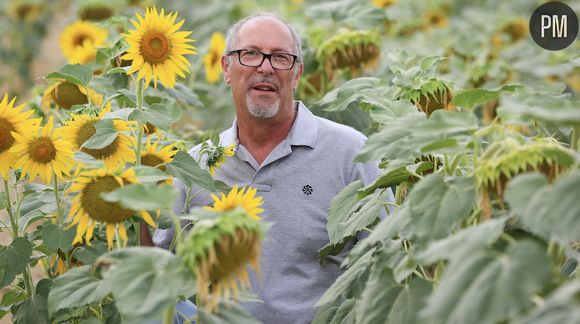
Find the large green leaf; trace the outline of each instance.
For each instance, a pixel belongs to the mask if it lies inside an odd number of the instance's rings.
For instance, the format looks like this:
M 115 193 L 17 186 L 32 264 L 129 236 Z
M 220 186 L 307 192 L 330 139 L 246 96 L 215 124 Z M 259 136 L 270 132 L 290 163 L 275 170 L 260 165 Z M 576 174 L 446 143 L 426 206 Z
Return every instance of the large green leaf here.
M 413 189 L 408 197 L 410 209 L 411 223 L 411 231 L 415 236 L 419 242 L 427 242 L 445 237 L 465 218 L 469 216 L 475 201 L 475 184 L 472 178 L 453 178 L 446 181 L 442 178 L 440 174 L 431 174 L 420 181 Z
M 114 263 L 103 275 L 113 294 L 120 314 L 129 318 L 133 321 L 157 319 L 161 318 L 165 309 L 176 301 L 179 295 L 192 296 L 195 292 L 195 281 L 192 274 L 182 263 L 181 259 L 169 251 L 157 248 L 134 247 L 102 255 L 97 262 Z
M 72 83 L 83 86 L 88 86 L 93 74 L 91 68 L 85 65 L 77 64 L 69 64 L 62 66 L 58 72 L 53 72 L 48 74 L 45 78 L 54 79 L 64 79 Z
M 158 168 L 142 165 L 133 167 L 137 176 L 142 183 L 155 183 L 166 180 L 172 177 Z
M 431 241 L 426 248 L 413 251 L 413 259 L 424 264 L 430 264 L 443 259 L 461 262 L 462 259 L 472 252 L 490 245 L 502 234 L 505 224 L 506 218 L 488 220 L 475 226 L 468 227 L 442 239 L 435 241 Z
M 452 101 L 453 104 L 459 106 L 472 108 L 478 104 L 497 99 L 502 92 L 513 92 L 521 86 L 513 85 L 505 85 L 495 90 L 473 89 L 469 89 L 455 95 Z
M 382 126 L 383 130 L 378 133 L 371 135 L 354 161 L 365 162 L 386 158 L 390 160 L 399 159 L 406 159 L 422 156 L 425 151 L 445 150 L 450 147 L 455 148 L 455 143 L 461 146 L 466 146 L 470 138 L 469 134 L 478 130 L 478 121 L 476 116 L 469 112 L 449 112 L 442 110 L 436 110 L 427 120 L 424 113 L 411 113 L 391 122 L 386 123 Z M 454 145 L 448 145 L 451 141 Z
M 91 266 L 87 265 L 76 268 L 73 268 L 56 278 L 48 296 L 48 308 L 51 314 L 63 309 L 71 308 L 98 302 L 110 293 L 110 291 L 105 282 L 96 277 L 92 271 Z
M 388 92 L 388 85 L 386 81 L 375 77 L 363 77 L 352 79 L 345 82 L 335 89 L 329 92 L 321 99 L 312 106 L 316 107 L 320 107 L 327 111 L 340 111 L 347 110 L 350 106 L 359 105 L 364 102 L 368 105 L 384 108 L 386 109 L 386 105 L 389 101 L 387 96 Z
M 108 250 L 106 243 L 101 241 L 95 240 L 89 247 L 88 245 L 75 248 L 73 252 L 72 256 L 80 261 L 84 264 L 93 264 L 99 256 L 107 252 Z
M 431 293 L 433 285 L 425 280 L 417 278 L 414 278 L 409 285 L 405 285 L 390 308 L 390 312 L 388 314 L 386 322 L 384 320 L 380 323 L 405 324 L 414 324 L 420 322 L 418 310 L 422 309 L 427 304 L 427 299 Z
M 118 133 L 113 124 L 112 119 L 103 119 L 99 121 L 94 125 L 96 131 L 93 136 L 83 143 L 82 147 L 89 149 L 101 149 L 111 144 L 117 137 Z
M 517 323 L 534 324 L 550 324 L 573 323 L 580 323 L 580 283 L 579 279 L 574 281 L 570 281 L 565 283 L 555 291 L 546 299 L 544 301 L 541 306 L 536 309 L 526 318 Z
M 505 196 L 512 209 L 512 213 L 521 218 L 522 223 L 533 232 L 548 240 L 555 240 L 563 245 L 580 240 L 580 216 L 580 201 L 578 197 L 578 188 L 580 188 L 580 172 L 577 171 L 559 178 L 553 185 L 549 185 L 546 177 L 542 174 L 526 174 L 520 175 L 513 179 L 508 184 Z
M 171 105 L 154 104 L 149 107 L 145 108 L 142 110 L 135 110 L 132 115 L 133 118 L 144 123 L 148 122 L 163 130 L 167 131 L 173 121 L 177 120 L 180 116 L 180 110 L 175 107 Z
M 12 241 L 10 245 L 6 246 L 0 246 L 0 287 L 3 287 L 9 284 L 14 280 L 15 276 L 23 272 L 27 264 L 29 263 L 32 252 L 33 244 L 26 239 L 21 237 L 18 237 Z
M 176 188 L 172 186 L 163 184 L 148 184 L 131 184 L 114 190 L 110 192 L 100 194 L 105 201 L 114 202 L 119 202 L 123 207 L 135 210 L 158 210 L 156 209 L 168 210 L 172 208 L 173 204 L 177 197 L 178 193 Z
M 173 159 L 174 160 L 167 165 L 167 172 L 179 179 L 188 187 L 195 185 L 197 185 L 212 192 L 216 190 L 214 182 L 208 171 L 200 168 L 198 163 L 187 153 L 182 151 L 178 151 Z
M 555 123 L 562 125 L 580 125 L 580 112 L 578 98 L 572 99 L 563 95 L 558 97 L 554 96 L 535 94 L 537 95 L 525 94 L 513 94 L 515 95 L 506 96 L 502 99 L 500 107 L 498 109 L 498 114 L 503 120 L 508 121 L 514 120 L 519 121 L 537 120 L 539 121 Z
M 43 243 L 51 252 L 55 251 L 59 249 L 63 251 L 67 251 L 71 248 L 74 237 L 76 233 L 74 230 L 69 230 L 62 228 L 57 225 L 53 224 L 46 224 L 42 230 Z
M 316 304 L 315 307 L 320 308 L 339 301 L 343 298 L 347 298 L 352 297 L 353 291 L 353 287 L 357 285 L 364 284 L 364 280 L 368 277 L 369 267 L 372 263 L 372 256 L 374 249 L 368 251 L 355 263 L 340 276 L 336 280 L 330 288 L 325 293 Z
M 393 273 L 386 262 L 377 261 L 372 266 L 368 280 L 364 289 L 361 295 L 356 302 L 355 313 L 356 323 L 366 324 L 377 323 L 384 323 L 385 318 L 391 309 L 395 300 L 400 293 L 403 287 L 394 280 Z
M 22 302 L 11 307 L 11 311 L 13 315 L 12 320 L 14 324 L 50 324 L 51 322 L 48 316 L 47 302 L 45 297 L 37 294 L 35 294 L 30 298 Z
M 496 323 L 511 318 L 531 305 L 531 297 L 542 290 L 551 280 L 550 268 L 545 249 L 536 242 L 531 240 L 522 240 L 510 245 L 504 253 L 494 250 L 486 250 L 474 251 L 459 262 L 455 262 L 449 265 L 439 284 L 430 297 L 427 306 L 421 313 L 422 317 L 437 323 L 462 324 L 475 323 L 479 324 Z

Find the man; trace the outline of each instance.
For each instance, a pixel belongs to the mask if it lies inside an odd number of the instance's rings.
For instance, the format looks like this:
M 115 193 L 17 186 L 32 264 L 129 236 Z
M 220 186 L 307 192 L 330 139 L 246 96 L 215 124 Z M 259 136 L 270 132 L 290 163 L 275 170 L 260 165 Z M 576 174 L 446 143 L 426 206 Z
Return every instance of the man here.
M 301 102 L 294 102 L 293 96 L 303 71 L 301 42 L 295 31 L 281 19 L 268 14 L 261 14 L 241 20 L 230 29 L 226 41 L 226 51 L 221 60 L 226 83 L 230 85 L 237 117 L 232 127 L 220 135 L 221 146 L 237 143 L 235 153 L 216 173 L 216 178 L 230 185 L 255 187 L 264 200 L 262 218 L 273 223 L 263 244 L 261 260 L 262 280 L 252 279 L 252 289 L 265 303 L 243 304 L 256 318 L 266 323 L 309 323 L 315 315 L 314 305 L 340 274 L 340 258 L 329 257 L 325 266 L 320 266 L 316 252 L 328 242 L 326 227 L 329 205 L 333 197 L 352 181 L 363 180 L 367 185 L 377 177 L 379 170 L 376 163 L 354 164 L 353 160 L 366 139 L 362 134 L 353 129 L 313 115 Z M 173 234 L 169 231 L 157 230 L 154 237 L 156 245 L 167 247 Z M 192 205 L 211 204 L 209 194 L 202 194 L 195 197 Z M 190 153 L 196 155 L 199 146 Z

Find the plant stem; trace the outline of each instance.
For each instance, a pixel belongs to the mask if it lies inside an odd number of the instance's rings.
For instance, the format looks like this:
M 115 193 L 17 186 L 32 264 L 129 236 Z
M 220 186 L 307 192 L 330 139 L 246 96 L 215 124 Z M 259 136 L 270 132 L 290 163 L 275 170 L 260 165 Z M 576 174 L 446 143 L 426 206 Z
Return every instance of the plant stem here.
M 175 301 L 171 303 L 170 303 L 165 311 L 163 320 L 163 324 L 173 324 L 174 315 L 175 311 L 175 307 L 176 305 Z
M 34 287 L 30 273 L 30 268 L 29 264 L 27 264 L 24 270 L 23 275 L 23 279 L 26 291 L 28 297 L 32 297 L 34 293 Z
M 55 173 L 53 171 L 53 176 L 54 180 L 53 181 L 54 189 L 54 193 L 56 204 L 57 204 L 58 212 L 56 219 L 58 225 L 60 225 L 64 222 L 62 220 L 63 214 L 60 197 L 58 191 L 58 181 Z
M 575 126 L 572 132 L 571 143 L 571 149 L 578 151 L 579 147 L 580 135 L 580 126 Z
M 6 194 L 6 210 L 7 210 L 12 228 L 12 237 L 14 238 L 18 237 L 19 234 L 18 229 L 18 223 L 12 211 L 12 203 L 11 203 L 9 187 L 7 179 L 3 179 L 4 185 L 4 191 Z
M 136 154 L 136 165 L 141 165 L 141 143 L 143 135 L 143 123 L 140 121 L 138 121 L 137 126 L 137 131 Z M 136 107 L 137 110 L 141 111 L 143 107 L 143 81 L 141 78 L 137 83 Z

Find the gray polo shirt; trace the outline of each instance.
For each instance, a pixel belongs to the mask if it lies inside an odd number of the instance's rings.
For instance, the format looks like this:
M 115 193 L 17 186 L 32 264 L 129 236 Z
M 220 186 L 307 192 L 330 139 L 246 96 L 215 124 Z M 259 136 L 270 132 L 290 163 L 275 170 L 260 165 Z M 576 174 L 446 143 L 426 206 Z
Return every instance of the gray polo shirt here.
M 354 164 L 353 160 L 366 139 L 364 135 L 352 128 L 313 115 L 302 103 L 298 102 L 296 119 L 286 139 L 273 150 L 260 166 L 247 149 L 238 143 L 233 157 L 227 158 L 225 164 L 217 170 L 215 178 L 230 185 L 249 186 L 257 188 L 257 194 L 262 196 L 264 200 L 262 217 L 264 221 L 273 223 L 263 244 L 261 259 L 262 280 L 252 279 L 252 288 L 264 302 L 244 305 L 254 316 L 265 323 L 281 324 L 288 323 L 310 323 L 315 313 L 313 306 L 341 273 L 339 266 L 342 257 L 329 257 L 325 266 L 320 266 L 316 252 L 329 241 L 326 226 L 330 200 L 352 181 L 361 180 L 368 185 L 378 177 L 379 169 L 376 163 Z M 219 135 L 222 146 L 237 142 L 237 125 L 235 120 L 233 126 Z M 167 248 L 173 234 L 171 230 L 157 230 L 154 235 L 154 244 Z M 212 203 L 209 193 L 205 192 L 193 200 L 191 206 L 207 205 Z M 185 194 L 181 185 L 181 194 L 177 206 L 183 206 Z M 189 152 L 197 156 L 198 146 Z

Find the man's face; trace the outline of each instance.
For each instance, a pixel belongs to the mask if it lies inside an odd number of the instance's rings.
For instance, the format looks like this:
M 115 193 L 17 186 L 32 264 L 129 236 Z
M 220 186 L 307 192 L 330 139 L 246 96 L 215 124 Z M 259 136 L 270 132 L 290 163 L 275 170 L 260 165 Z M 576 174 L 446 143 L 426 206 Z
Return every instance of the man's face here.
M 234 54 L 230 57 L 231 65 L 226 57 L 222 57 L 222 64 L 225 80 L 231 87 L 234 100 L 238 109 L 238 113 L 247 111 L 253 116 L 259 118 L 270 118 L 275 116 L 280 109 L 291 109 L 293 105 L 293 93 L 298 83 L 303 67 L 297 63 L 292 70 L 275 70 L 268 59 L 264 60 L 261 66 L 255 67 L 244 66 L 239 63 L 238 54 Z M 294 45 L 291 33 L 283 23 L 274 18 L 268 17 L 257 17 L 245 23 L 238 32 L 234 49 L 255 49 L 267 53 L 283 53 L 296 54 L 293 49 Z

